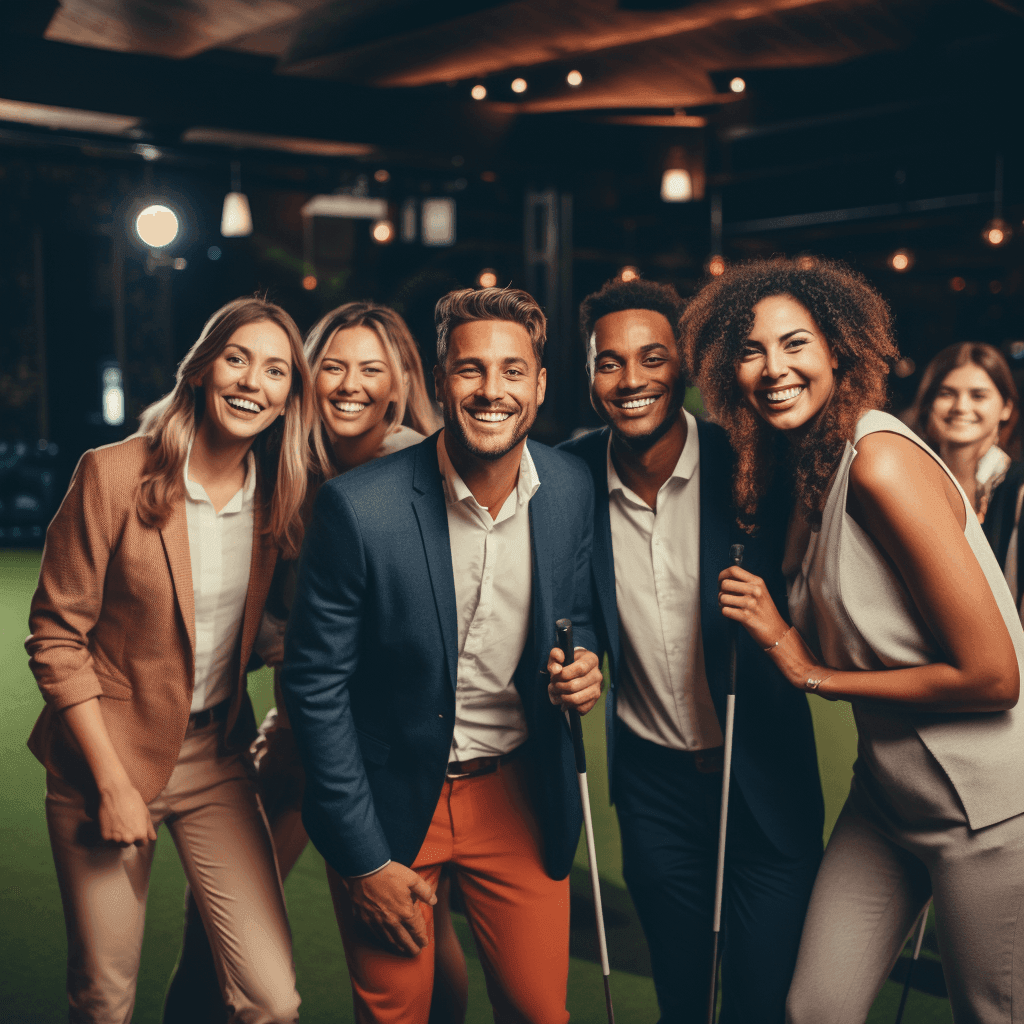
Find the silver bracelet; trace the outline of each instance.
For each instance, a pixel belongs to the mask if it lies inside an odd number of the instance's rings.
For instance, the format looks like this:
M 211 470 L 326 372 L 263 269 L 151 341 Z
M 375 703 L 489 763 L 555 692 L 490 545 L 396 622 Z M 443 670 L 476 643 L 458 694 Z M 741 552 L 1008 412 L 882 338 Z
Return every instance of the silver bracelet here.
M 816 692 L 824 679 L 816 679 L 812 677 L 807 679 L 804 685 L 804 689 L 809 692 Z

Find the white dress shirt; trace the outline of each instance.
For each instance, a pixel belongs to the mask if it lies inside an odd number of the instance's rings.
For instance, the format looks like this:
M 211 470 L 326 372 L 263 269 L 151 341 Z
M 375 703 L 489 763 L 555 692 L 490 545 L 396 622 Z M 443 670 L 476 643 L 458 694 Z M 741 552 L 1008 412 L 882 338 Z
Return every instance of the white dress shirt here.
M 440 434 L 437 444 L 438 459 L 443 479 L 456 598 L 458 631 L 458 660 L 454 735 L 449 759 L 459 761 L 508 753 L 526 741 L 528 731 L 522 704 L 512 679 L 528 637 L 532 594 L 532 563 L 528 503 L 541 484 L 528 449 L 524 446 L 517 483 L 494 520 L 486 508 L 480 505 L 450 462 Z
M 617 694 L 617 715 L 632 732 L 648 741 L 677 750 L 699 750 L 721 746 L 723 739 L 706 679 L 700 621 L 700 503 L 699 446 L 696 419 L 683 409 L 687 430 L 686 442 L 671 476 L 659 489 L 655 510 L 623 483 L 614 466 L 609 438 L 607 469 L 610 517 L 623 664 Z
M 251 566 L 254 524 L 255 460 L 251 450 L 248 454 L 245 483 L 220 511 L 216 512 L 202 485 L 188 478 L 191 444 L 184 469 L 188 534 L 195 609 L 195 673 L 191 713 L 197 712 L 213 706 L 230 697 L 237 683 L 237 658 Z

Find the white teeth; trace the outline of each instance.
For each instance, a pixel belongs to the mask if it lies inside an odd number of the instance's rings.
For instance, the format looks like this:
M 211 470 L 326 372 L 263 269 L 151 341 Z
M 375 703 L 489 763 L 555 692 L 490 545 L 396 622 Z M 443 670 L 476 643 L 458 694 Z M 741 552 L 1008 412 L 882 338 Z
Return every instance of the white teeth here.
M 804 386 L 795 386 L 789 388 L 765 393 L 768 401 L 777 402 L 785 401 L 796 397 L 804 390 Z
M 336 401 L 331 404 L 339 411 L 346 413 L 358 413 L 366 408 L 367 403 L 345 402 Z
M 232 407 L 247 411 L 259 413 L 261 410 L 260 406 L 251 401 L 234 397 L 229 397 L 225 399 Z
M 510 417 L 511 413 L 507 412 L 471 412 L 472 418 L 485 422 L 501 422 Z
M 654 396 L 652 397 L 644 398 L 621 403 L 621 407 L 624 409 L 636 409 L 648 406 L 657 401 L 658 396 Z

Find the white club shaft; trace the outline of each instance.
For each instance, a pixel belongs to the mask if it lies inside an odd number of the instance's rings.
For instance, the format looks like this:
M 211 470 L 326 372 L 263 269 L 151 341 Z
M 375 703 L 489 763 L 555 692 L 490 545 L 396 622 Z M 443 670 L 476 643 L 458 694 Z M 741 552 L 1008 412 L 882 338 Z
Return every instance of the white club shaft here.
M 735 694 L 727 694 L 726 699 L 726 721 L 725 726 L 723 770 L 717 862 L 713 923 L 713 933 L 721 932 L 721 914 L 723 898 L 729 790 L 730 786 L 735 707 Z
M 596 854 L 596 850 L 590 804 L 587 776 L 585 772 L 577 774 L 584 819 L 584 826 L 588 855 L 588 860 L 595 911 L 595 915 L 602 972 L 605 977 L 610 976 L 610 971 L 603 915 L 603 910 Z

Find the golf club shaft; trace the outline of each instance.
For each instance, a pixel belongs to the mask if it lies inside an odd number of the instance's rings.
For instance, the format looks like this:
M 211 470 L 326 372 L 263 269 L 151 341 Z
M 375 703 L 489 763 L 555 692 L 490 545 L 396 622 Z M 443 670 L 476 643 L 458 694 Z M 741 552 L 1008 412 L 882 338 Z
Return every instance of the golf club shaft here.
M 609 983 L 610 971 L 595 843 L 587 777 L 585 752 L 580 715 L 577 710 L 567 708 L 565 712 L 570 728 L 574 751 L 583 816 L 586 842 L 601 966 L 604 984 L 606 1007 L 609 1024 L 614 1024 L 614 1016 Z M 562 652 L 565 665 L 571 664 L 575 659 L 571 620 L 559 619 L 556 623 L 556 632 L 558 645 Z

